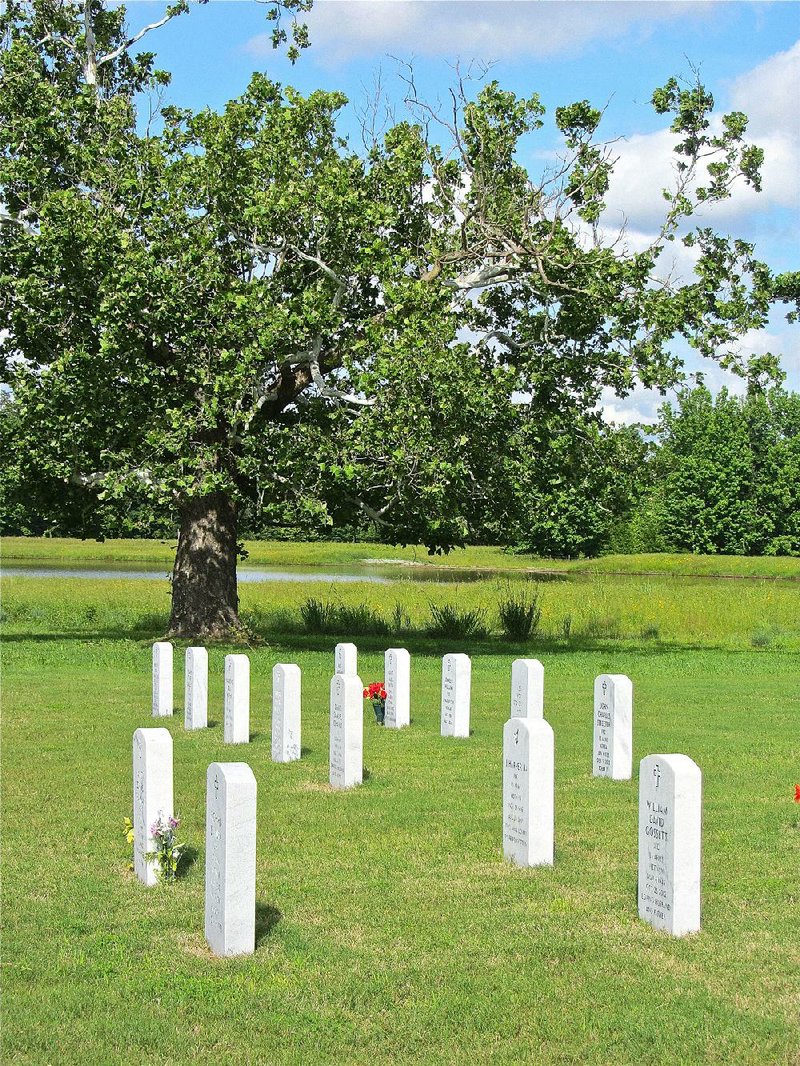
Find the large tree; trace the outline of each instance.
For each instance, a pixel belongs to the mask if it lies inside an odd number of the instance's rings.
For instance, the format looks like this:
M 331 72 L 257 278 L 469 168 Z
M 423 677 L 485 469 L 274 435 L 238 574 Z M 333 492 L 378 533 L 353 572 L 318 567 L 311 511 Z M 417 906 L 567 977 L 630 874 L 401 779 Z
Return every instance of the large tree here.
M 518 160 L 519 143 L 542 125 L 543 107 L 488 84 L 473 100 L 461 86 L 447 121 L 433 114 L 408 86 L 413 120 L 396 125 L 359 156 L 336 135 L 341 95 L 317 92 L 305 98 L 260 76 L 220 114 L 163 108 L 153 129 L 137 126 L 136 104 L 153 78 L 152 57 L 132 59 L 119 12 L 43 0 L 33 6 L 11 3 L 3 22 L 1 195 L 7 221 L 0 229 L 4 379 L 12 388 L 24 446 L 41 479 L 53 485 L 69 480 L 112 497 L 136 489 L 174 507 L 180 526 L 170 628 L 175 635 L 225 635 L 239 627 L 236 584 L 237 506 L 248 495 L 326 515 L 327 500 L 364 511 L 395 541 L 421 542 L 438 551 L 463 542 L 490 500 L 507 509 L 518 466 L 531 463 L 532 443 L 546 447 L 555 427 L 578 426 L 608 385 L 622 395 L 638 381 L 666 387 L 680 374 L 668 342 L 681 333 L 703 353 L 731 361 L 733 338 L 765 320 L 771 276 L 748 247 L 706 229 L 685 237 L 699 248 L 698 272 L 688 285 L 658 279 L 658 254 L 685 226 L 697 202 L 724 198 L 738 177 L 757 185 L 760 151 L 744 144 L 745 117 L 731 114 L 711 133 L 712 99 L 699 87 L 669 83 L 653 96 L 657 111 L 673 114 L 679 170 L 660 234 L 648 250 L 634 254 L 598 226 L 613 160 L 596 137 L 601 114 L 584 101 L 555 111 L 566 149 L 562 166 L 534 181 Z M 104 62 L 86 66 L 89 44 Z

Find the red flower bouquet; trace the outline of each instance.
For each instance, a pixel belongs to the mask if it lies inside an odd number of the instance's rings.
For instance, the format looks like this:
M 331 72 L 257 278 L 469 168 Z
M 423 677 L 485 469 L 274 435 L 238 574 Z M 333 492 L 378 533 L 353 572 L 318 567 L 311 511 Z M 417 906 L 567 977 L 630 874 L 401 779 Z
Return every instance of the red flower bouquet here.
M 385 703 L 387 695 L 383 682 L 375 682 L 368 685 L 363 691 L 363 697 L 372 703 L 376 719 L 377 724 L 383 725 L 385 717 Z

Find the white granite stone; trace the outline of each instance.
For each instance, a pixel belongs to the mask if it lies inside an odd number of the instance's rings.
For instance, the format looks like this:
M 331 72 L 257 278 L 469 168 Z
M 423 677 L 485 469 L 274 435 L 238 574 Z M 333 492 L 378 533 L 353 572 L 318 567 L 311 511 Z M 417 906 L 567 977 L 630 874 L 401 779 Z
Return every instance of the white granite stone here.
M 155 717 L 172 716 L 173 712 L 173 645 L 169 642 L 155 642 L 152 649 L 152 715 Z
M 352 643 L 338 643 L 335 648 L 334 674 L 351 675 L 357 675 L 358 671 L 357 664 L 357 646 Z
M 384 726 L 390 728 L 402 728 L 410 725 L 410 654 L 407 649 L 393 648 L 385 651 L 385 678 L 384 683 L 387 696 L 385 704 L 385 715 Z
M 631 679 L 621 674 L 601 674 L 594 681 L 594 716 L 593 775 L 609 777 L 615 780 L 626 780 L 632 777 L 632 715 L 633 691 Z
M 208 693 L 208 653 L 206 649 L 201 647 L 187 647 L 185 655 L 185 708 L 184 723 L 187 730 L 206 728 L 208 723 L 207 715 Z
M 272 761 L 283 763 L 299 760 L 301 756 L 301 671 L 299 666 L 294 664 L 276 664 L 273 669 L 271 755 Z
M 470 726 L 471 659 L 465 654 L 448 654 L 443 657 L 441 704 L 441 736 L 469 737 Z
M 535 659 L 516 659 L 512 664 L 511 699 L 511 710 L 510 717 L 539 718 L 544 717 L 544 669 L 542 663 Z
M 336 674 L 331 681 L 330 696 L 330 784 L 333 788 L 346 789 L 362 783 L 363 777 L 363 684 L 358 676 Z
M 170 732 L 162 727 L 136 729 L 133 736 L 133 812 L 134 840 L 134 870 L 137 878 L 147 885 L 156 885 L 158 865 L 156 861 L 146 859 L 146 854 L 154 850 L 155 844 L 150 832 L 151 827 L 159 818 L 166 819 L 174 814 L 173 781 L 173 742 Z
M 250 665 L 248 657 L 242 654 L 230 654 L 225 657 L 224 724 L 224 742 L 234 744 L 249 743 L 250 691 Z
M 206 823 L 205 909 L 205 937 L 212 951 L 219 956 L 251 955 L 255 949 L 256 816 L 257 779 L 246 763 L 212 763 L 207 770 Z
M 521 866 L 527 867 L 554 864 L 554 735 L 551 726 L 543 718 L 514 717 L 505 722 L 503 733 L 503 856 Z
M 701 895 L 701 856 L 702 778 L 700 769 L 688 756 L 681 754 L 652 754 L 641 760 L 639 786 L 638 912 L 640 917 L 657 929 L 679 936 L 698 931 L 700 927 Z

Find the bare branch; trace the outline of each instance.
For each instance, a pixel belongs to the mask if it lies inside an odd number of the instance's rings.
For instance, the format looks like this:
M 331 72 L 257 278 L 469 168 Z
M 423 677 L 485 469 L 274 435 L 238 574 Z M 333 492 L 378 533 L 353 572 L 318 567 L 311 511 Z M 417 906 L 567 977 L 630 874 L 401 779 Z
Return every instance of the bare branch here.
M 125 40 L 118 48 L 96 60 L 96 67 L 98 68 L 103 65 L 116 59 L 128 50 L 150 32 L 161 27 L 170 21 L 178 15 L 182 14 L 184 10 L 177 10 L 173 9 L 166 14 L 163 18 L 146 26 L 137 33 Z

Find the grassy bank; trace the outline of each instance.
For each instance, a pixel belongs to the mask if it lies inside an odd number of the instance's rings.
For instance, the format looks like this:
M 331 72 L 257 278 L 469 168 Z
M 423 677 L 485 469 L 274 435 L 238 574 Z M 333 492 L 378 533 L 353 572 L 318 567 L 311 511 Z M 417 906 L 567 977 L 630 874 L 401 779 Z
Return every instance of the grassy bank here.
M 799 590 L 793 582 L 762 580 L 727 582 L 708 579 L 595 575 L 533 585 L 541 607 L 541 621 L 529 644 L 531 648 L 589 649 L 601 646 L 761 649 L 800 650 Z M 385 645 L 387 632 L 411 645 L 423 640 L 431 622 L 432 604 L 451 606 L 456 612 L 481 611 L 492 647 L 502 642 L 498 606 L 520 588 L 499 580 L 438 585 L 425 582 L 401 581 L 387 585 L 324 582 L 241 584 L 240 591 L 243 618 L 264 641 L 299 640 L 305 632 L 299 611 L 308 598 L 350 610 L 348 623 L 333 632 Z M 3 617 L 9 633 L 66 637 L 155 639 L 166 631 L 169 612 L 169 583 L 165 580 L 94 580 L 7 576 L 3 578 Z M 365 605 L 382 624 L 362 623 L 352 616 Z M 403 621 L 398 627 L 393 620 L 398 612 Z M 310 632 L 310 639 L 323 634 Z
M 439 737 L 441 653 L 458 648 L 421 634 L 431 601 L 492 610 L 503 586 L 493 582 L 457 585 L 242 585 L 243 610 L 270 643 L 252 650 L 251 744 L 234 750 L 222 744 L 222 647 L 210 648 L 210 729 L 189 734 L 182 727 L 182 653 L 176 653 L 176 717 L 165 721 L 175 740 L 175 794 L 190 859 L 178 883 L 146 890 L 131 877 L 121 821 L 131 813 L 131 738 L 135 728 L 154 724 L 150 714 L 150 641 L 165 628 L 169 604 L 167 582 L 4 578 L 3 795 L 0 822 L 3 869 L 3 1061 L 18 1063 L 423 1063 L 710 1063 L 795 1064 L 800 1050 L 796 1024 L 800 995 L 800 805 L 793 803 L 793 783 L 800 779 L 797 590 L 791 583 L 597 577 L 542 585 L 542 633 L 528 646 L 507 645 L 497 634 L 463 646 L 473 657 L 472 736 L 460 742 Z M 639 922 L 636 912 L 636 781 L 612 783 L 591 777 L 592 681 L 598 672 L 626 672 L 634 681 L 634 763 L 652 751 L 681 751 L 695 759 L 704 773 L 703 928 L 698 935 L 675 941 Z M 376 728 L 365 711 L 365 785 L 347 794 L 328 789 L 328 693 L 335 637 L 302 631 L 298 607 L 311 595 L 388 612 L 400 601 L 411 621 L 401 641 L 412 650 L 412 727 L 398 734 Z M 223 961 L 210 956 L 203 938 L 205 775 L 209 761 L 246 759 L 258 778 L 257 949 L 251 958 Z M 520 652 L 537 655 L 545 664 L 545 707 L 556 736 L 556 865 L 551 869 L 517 870 L 501 860 L 501 735 L 509 704 L 511 660 Z M 285 767 L 270 762 L 271 669 L 276 662 L 299 662 L 303 672 L 303 759 Z M 385 636 L 357 636 L 362 681 L 382 679 Z M 757 624 L 772 636 L 753 644 Z
M 549 570 L 580 573 L 663 574 L 681 576 L 770 577 L 800 579 L 800 559 L 783 557 L 705 556 L 659 554 L 624 556 L 617 555 L 587 560 L 556 560 L 511 553 L 495 547 L 471 547 L 454 550 L 446 555 L 430 556 L 424 547 L 399 547 L 379 544 L 320 542 L 309 543 L 250 541 L 245 546 L 249 554 L 244 566 L 348 567 L 364 562 L 378 563 L 394 561 L 410 565 L 473 569 L 510 570 Z M 0 556 L 9 561 L 33 561 L 55 564 L 84 563 L 155 563 L 172 566 L 175 542 L 164 540 L 107 540 L 103 542 L 65 538 L 38 538 L 0 537 Z

